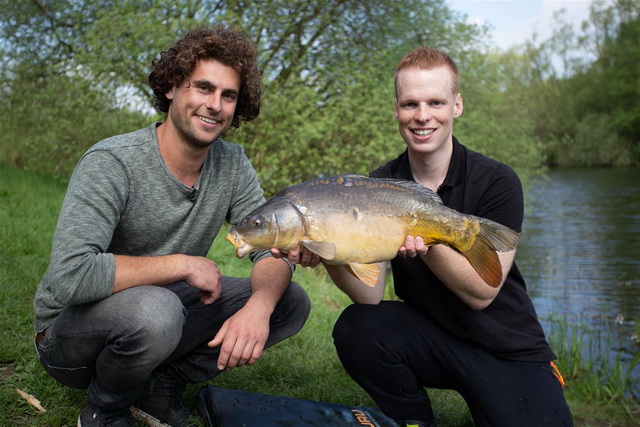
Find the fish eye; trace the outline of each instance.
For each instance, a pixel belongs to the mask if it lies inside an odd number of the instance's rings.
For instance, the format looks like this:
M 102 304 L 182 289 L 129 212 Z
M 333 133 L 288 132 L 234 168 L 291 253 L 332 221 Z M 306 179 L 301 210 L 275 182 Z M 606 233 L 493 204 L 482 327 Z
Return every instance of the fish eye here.
M 259 227 L 262 225 L 262 220 L 258 218 L 254 220 L 254 226 Z

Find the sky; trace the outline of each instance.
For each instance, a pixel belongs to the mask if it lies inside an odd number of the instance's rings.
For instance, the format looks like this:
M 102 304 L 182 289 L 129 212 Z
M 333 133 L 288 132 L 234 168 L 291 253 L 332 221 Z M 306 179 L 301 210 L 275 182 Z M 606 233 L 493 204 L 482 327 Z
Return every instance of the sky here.
M 539 35 L 539 40 L 544 40 L 551 36 L 554 12 L 561 9 L 565 9 L 567 13 L 567 19 L 574 23 L 576 30 L 583 21 L 588 19 L 590 6 L 593 0 L 446 0 L 449 8 L 466 14 L 468 21 L 479 24 L 486 23 L 490 24 L 493 28 L 492 34 L 494 43 L 501 49 L 505 50 L 514 45 L 521 44 L 531 39 L 535 32 Z

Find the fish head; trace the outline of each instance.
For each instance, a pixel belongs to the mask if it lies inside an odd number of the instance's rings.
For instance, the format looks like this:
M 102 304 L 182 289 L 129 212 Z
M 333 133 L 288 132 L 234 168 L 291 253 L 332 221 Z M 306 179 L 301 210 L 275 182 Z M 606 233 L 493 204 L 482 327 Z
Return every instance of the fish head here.
M 276 200 L 272 199 L 246 216 L 238 225 L 230 230 L 225 239 L 235 247 L 237 257 L 241 258 L 252 251 L 274 248 L 287 250 L 295 247 L 303 234 L 303 225 L 300 213 L 292 203 L 286 200 Z

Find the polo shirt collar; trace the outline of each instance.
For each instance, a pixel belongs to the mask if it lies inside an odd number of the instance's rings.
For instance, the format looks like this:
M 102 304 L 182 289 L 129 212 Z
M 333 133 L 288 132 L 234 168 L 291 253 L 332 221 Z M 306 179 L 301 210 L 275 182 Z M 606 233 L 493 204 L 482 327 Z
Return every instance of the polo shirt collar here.
M 464 148 L 455 137 L 452 137 L 453 143 L 452 157 L 450 163 L 445 179 L 440 187 L 453 187 L 459 184 L 462 180 L 464 173 L 465 158 L 466 156 Z M 408 150 L 406 150 L 401 157 L 398 168 L 397 178 L 415 181 L 411 172 L 408 156 Z

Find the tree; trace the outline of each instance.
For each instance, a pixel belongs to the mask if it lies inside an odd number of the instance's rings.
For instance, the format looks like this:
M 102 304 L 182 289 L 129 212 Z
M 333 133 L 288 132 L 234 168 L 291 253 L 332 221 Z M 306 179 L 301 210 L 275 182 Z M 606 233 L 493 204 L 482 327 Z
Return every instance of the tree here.
M 20 66 L 33 72 L 42 81 L 77 81 L 102 94 L 109 106 L 126 111 L 135 102 L 144 102 L 147 115 L 152 104 L 146 81 L 151 61 L 186 31 L 200 25 L 224 24 L 241 26 L 257 41 L 264 70 L 263 110 L 254 123 L 227 134 L 228 139 L 244 145 L 269 195 L 286 185 L 322 174 L 349 172 L 365 173 L 405 148 L 393 122 L 393 75 L 397 62 L 405 52 L 422 44 L 440 47 L 456 59 L 471 88 L 486 80 L 497 88 L 496 72 L 488 66 L 478 68 L 477 52 L 484 47 L 485 29 L 464 22 L 464 17 L 449 10 L 442 0 L 381 0 L 375 3 L 352 0 L 329 0 L 318 2 L 303 0 L 246 1 L 230 0 L 32 0 L 17 3 L 0 0 L 0 38 L 6 47 L 9 68 Z M 529 137 L 507 140 L 505 134 L 493 133 L 496 143 L 491 145 L 488 138 L 476 139 L 476 128 L 501 117 L 486 98 L 496 99 L 489 90 L 470 90 L 470 100 L 476 99 L 475 112 L 466 118 L 458 136 L 470 135 L 470 141 L 497 154 L 501 160 L 518 162 L 521 157 L 510 147 L 532 143 Z M 58 139 L 64 140 L 70 130 L 57 127 Z M 530 131 L 526 123 L 519 132 L 508 132 L 526 136 Z M 82 110 L 74 110 L 72 121 L 81 120 Z M 11 98 L 27 102 L 28 93 Z M 32 78 L 21 72 L 17 77 L 28 80 Z M 16 84 L 13 91 L 25 86 Z M 86 140 L 86 147 L 95 142 Z
M 544 143 L 548 163 L 573 166 L 628 166 L 640 164 L 640 7 L 636 1 L 620 0 L 610 7 L 598 1 L 592 5 L 589 20 L 582 23 L 579 34 L 563 20 L 564 13 L 556 15 L 556 29 L 552 37 L 537 44 L 535 39 L 524 46 L 522 59 L 526 62 L 519 76 L 510 78 L 510 90 L 524 91 L 528 100 L 528 114 L 534 124 L 534 134 Z

